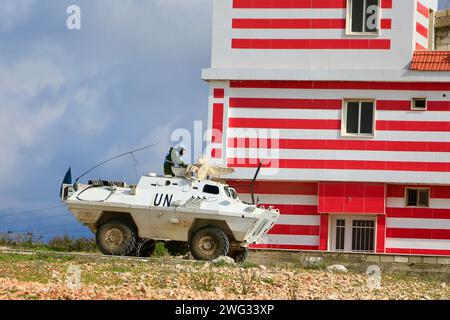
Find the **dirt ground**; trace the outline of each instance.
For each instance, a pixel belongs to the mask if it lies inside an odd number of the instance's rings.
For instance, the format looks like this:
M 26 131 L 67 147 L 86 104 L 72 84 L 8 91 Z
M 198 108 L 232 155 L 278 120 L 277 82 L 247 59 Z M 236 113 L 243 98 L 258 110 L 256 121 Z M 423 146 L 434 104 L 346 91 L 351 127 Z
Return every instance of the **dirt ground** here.
M 450 299 L 449 282 L 425 277 L 417 277 L 399 274 L 382 276 L 380 289 L 375 289 L 368 281 L 368 275 L 349 273 L 335 273 L 324 270 L 305 269 L 301 267 L 285 266 L 269 267 L 247 263 L 239 265 L 217 264 L 186 261 L 175 261 L 169 257 L 158 260 L 125 260 L 81 257 L 75 256 L 57 256 L 45 254 L 22 254 L 0 253 L 0 299 L 182 299 L 362 299 Z

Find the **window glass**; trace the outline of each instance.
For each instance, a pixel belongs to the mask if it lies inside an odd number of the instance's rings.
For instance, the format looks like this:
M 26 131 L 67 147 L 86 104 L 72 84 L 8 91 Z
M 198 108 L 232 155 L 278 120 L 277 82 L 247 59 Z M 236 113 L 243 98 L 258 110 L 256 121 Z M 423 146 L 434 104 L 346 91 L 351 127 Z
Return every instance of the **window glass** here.
M 370 134 L 373 133 L 373 111 L 374 113 L 373 107 L 373 103 L 371 102 L 362 102 L 361 105 L 361 120 L 360 133 Z
M 429 194 L 428 190 L 419 190 L 419 200 L 418 205 L 424 207 L 428 207 L 429 205 Z
M 204 186 L 203 191 L 205 193 L 213 194 L 216 195 L 220 193 L 219 188 L 218 186 L 210 185 L 208 185 L 208 184 Z
M 357 134 L 359 130 L 358 131 L 359 124 L 358 126 L 359 120 L 359 103 L 357 102 L 348 102 L 347 105 L 347 112 L 346 125 L 347 133 L 352 133 Z
M 417 204 L 417 190 L 413 189 L 408 189 L 407 192 L 407 206 L 416 206 Z
M 421 109 L 425 110 L 426 108 L 426 99 L 413 99 L 413 108 L 416 109 Z
M 372 32 L 377 32 L 378 30 L 378 25 L 377 27 L 378 21 L 378 0 L 366 0 L 365 24 L 365 31 Z
M 354 32 L 363 32 L 363 28 L 364 6 L 363 0 L 353 0 L 352 3 L 352 14 L 351 18 L 352 24 L 351 31 Z
M 352 0 L 350 9 L 351 13 L 350 20 L 351 18 L 351 27 L 350 25 L 351 32 L 358 33 L 366 32 L 369 33 L 376 33 L 378 30 L 378 20 L 379 4 L 379 0 Z

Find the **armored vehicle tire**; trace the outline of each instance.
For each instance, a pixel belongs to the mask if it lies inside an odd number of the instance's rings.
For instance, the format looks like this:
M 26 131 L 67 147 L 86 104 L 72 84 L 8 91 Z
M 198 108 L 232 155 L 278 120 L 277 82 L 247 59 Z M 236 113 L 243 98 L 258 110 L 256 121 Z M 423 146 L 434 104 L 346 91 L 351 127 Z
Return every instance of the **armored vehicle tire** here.
M 102 253 L 106 255 L 113 255 L 124 256 L 131 255 L 135 249 L 137 240 L 137 233 L 134 227 L 125 221 L 117 220 L 110 220 L 103 224 L 99 227 L 96 233 L 96 241 Z
M 249 252 L 249 249 L 247 248 L 243 248 L 240 250 L 238 250 L 231 252 L 230 257 L 233 258 L 236 263 L 241 263 L 245 262 Z
M 220 229 L 216 227 L 206 227 L 195 232 L 192 237 L 189 244 L 192 255 L 195 259 L 200 260 L 205 260 L 210 261 L 220 256 L 227 256 L 229 251 L 229 240 L 226 234 Z
M 148 257 L 152 256 L 153 252 L 155 251 L 156 245 L 156 241 L 148 239 L 140 239 L 140 240 L 136 246 L 136 256 L 141 257 Z

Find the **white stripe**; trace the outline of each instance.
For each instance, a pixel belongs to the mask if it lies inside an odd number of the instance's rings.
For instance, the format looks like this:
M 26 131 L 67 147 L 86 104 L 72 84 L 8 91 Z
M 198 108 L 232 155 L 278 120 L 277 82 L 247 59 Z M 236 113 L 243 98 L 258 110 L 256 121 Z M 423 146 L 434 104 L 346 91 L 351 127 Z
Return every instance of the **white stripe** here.
M 365 182 L 380 182 L 384 183 L 388 181 L 392 183 L 411 184 L 417 183 L 418 184 L 447 184 L 450 179 L 450 172 L 420 172 L 416 173 L 411 171 L 392 171 L 370 170 L 354 170 L 310 169 L 294 169 L 262 168 L 257 179 L 264 180 L 272 180 L 276 179 L 282 181 L 342 181 Z M 255 168 L 235 168 L 235 173 L 226 176 L 229 179 L 252 179 L 255 172 Z
M 300 159 L 323 160 L 351 160 L 374 161 L 397 161 L 420 162 L 450 162 L 450 153 L 418 152 L 388 151 L 341 150 L 289 149 L 278 149 L 272 146 L 274 148 L 227 148 L 227 158 L 245 158 L 249 159 L 260 158 L 277 160 L 282 159 Z
M 233 18 L 264 19 L 336 19 L 346 19 L 346 9 L 336 8 L 338 9 L 314 9 L 308 8 L 302 9 L 291 8 L 287 9 L 233 9 L 232 14 Z M 382 18 L 392 18 L 393 14 L 392 10 L 382 9 Z
M 346 36 L 345 29 L 232 29 L 231 37 L 235 39 L 340 39 L 344 40 Z M 383 34 L 379 36 L 385 39 L 392 37 L 393 31 L 389 30 L 383 30 Z
M 386 227 L 391 228 L 427 229 L 441 229 L 450 230 L 450 219 L 427 219 L 405 218 L 386 218 Z
M 379 89 L 369 90 L 343 89 L 295 89 L 261 88 L 229 88 L 229 96 L 239 98 L 283 98 L 287 99 L 291 98 L 302 99 L 359 99 L 392 100 L 411 100 L 415 97 L 424 97 L 424 91 L 387 90 L 377 90 Z M 442 97 L 442 92 L 436 91 L 427 91 L 426 96 L 429 101 L 449 101 Z
M 261 243 L 266 244 L 290 245 L 301 245 L 314 246 L 318 246 L 320 241 L 319 236 L 296 235 L 266 235 L 261 238 Z
M 285 129 L 265 129 L 243 128 L 228 128 L 227 135 L 230 138 L 241 138 L 258 137 L 262 139 L 268 138 L 277 139 L 310 139 L 333 140 L 335 139 L 342 140 L 341 131 L 339 130 L 321 130 Z M 411 141 L 434 142 L 450 142 L 450 132 L 408 131 L 396 131 L 378 130 L 370 141 Z M 347 140 L 353 140 L 355 139 L 349 138 Z
M 416 22 L 417 22 L 426 28 L 429 29 L 429 19 L 425 17 L 425 16 L 418 12 L 416 12 Z M 415 25 L 414 28 L 416 27 Z
M 410 249 L 418 249 L 441 250 L 450 250 L 450 240 L 430 239 L 410 239 L 390 238 L 386 238 L 386 248 Z
M 319 226 L 320 224 L 320 216 L 316 215 L 289 215 L 281 214 L 277 223 L 277 224 L 288 225 L 302 225 L 315 226 Z
M 310 205 L 314 206 L 318 204 L 317 196 L 313 195 L 292 195 L 262 194 L 257 194 L 257 196 L 260 200 L 261 203 L 271 204 L 276 205 L 276 204 L 283 205 Z M 241 194 L 240 192 L 239 197 L 242 201 L 248 202 L 251 200 L 251 196 L 248 194 Z
M 431 198 L 429 202 L 429 208 L 436 209 L 450 209 L 450 196 L 449 194 L 449 199 Z M 405 198 L 403 197 L 388 197 L 387 200 L 387 207 L 394 208 L 406 208 L 405 203 Z
M 228 116 L 230 118 L 252 118 L 275 119 L 322 119 L 341 120 L 341 110 L 319 109 L 298 109 L 276 108 L 230 108 Z M 398 111 L 376 110 L 376 120 L 405 121 L 445 121 L 447 118 L 450 122 L 450 112 L 438 112 L 402 111 Z

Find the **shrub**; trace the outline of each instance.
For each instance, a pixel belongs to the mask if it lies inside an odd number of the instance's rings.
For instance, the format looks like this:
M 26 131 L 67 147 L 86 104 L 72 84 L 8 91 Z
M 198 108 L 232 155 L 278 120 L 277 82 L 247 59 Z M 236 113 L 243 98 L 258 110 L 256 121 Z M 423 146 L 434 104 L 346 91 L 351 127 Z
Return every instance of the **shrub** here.
M 59 236 L 55 237 L 49 241 L 48 246 L 49 249 L 57 251 L 80 252 L 91 252 L 98 251 L 97 245 L 94 239 L 90 238 L 73 238 L 67 235 Z

